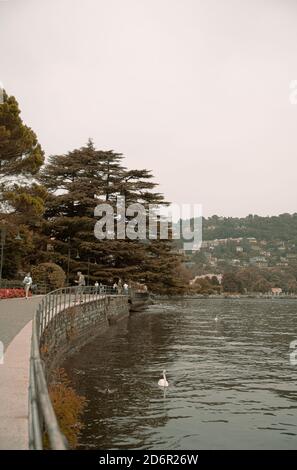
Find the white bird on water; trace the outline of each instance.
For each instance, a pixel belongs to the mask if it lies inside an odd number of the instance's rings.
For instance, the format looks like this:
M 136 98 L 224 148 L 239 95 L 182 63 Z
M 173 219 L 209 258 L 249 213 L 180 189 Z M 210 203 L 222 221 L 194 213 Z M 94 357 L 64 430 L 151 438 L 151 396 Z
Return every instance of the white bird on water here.
M 169 385 L 168 381 L 166 379 L 166 370 L 163 370 L 163 378 L 158 381 L 158 385 L 162 387 L 168 387 Z
M 214 320 L 217 322 L 218 322 L 219 318 L 217 314 Z

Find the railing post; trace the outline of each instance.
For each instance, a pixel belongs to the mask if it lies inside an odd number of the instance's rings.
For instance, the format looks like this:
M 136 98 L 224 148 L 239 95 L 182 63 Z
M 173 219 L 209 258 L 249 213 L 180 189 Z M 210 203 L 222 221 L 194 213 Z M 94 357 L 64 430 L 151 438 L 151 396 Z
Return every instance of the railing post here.
M 48 305 L 49 315 L 50 320 L 52 319 L 51 308 L 51 294 L 49 294 L 51 293 L 47 294 L 48 301 Z
M 58 296 L 56 295 L 54 295 L 54 310 L 55 324 L 56 324 L 57 308 L 58 300 Z

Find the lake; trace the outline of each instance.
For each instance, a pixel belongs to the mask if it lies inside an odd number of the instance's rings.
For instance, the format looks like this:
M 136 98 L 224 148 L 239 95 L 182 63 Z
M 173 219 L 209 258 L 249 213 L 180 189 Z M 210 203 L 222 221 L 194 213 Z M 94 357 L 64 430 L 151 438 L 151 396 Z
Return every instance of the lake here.
M 83 419 L 85 427 L 81 435 L 79 449 L 297 449 L 297 366 L 290 362 L 290 342 L 297 339 L 297 300 L 229 299 L 195 299 L 182 301 L 164 301 L 114 326 L 68 359 L 64 365 L 75 389 L 89 400 Z M 164 367 L 167 372 L 168 387 L 165 391 L 156 385 Z M 219 321 L 215 321 L 215 315 L 219 315 Z

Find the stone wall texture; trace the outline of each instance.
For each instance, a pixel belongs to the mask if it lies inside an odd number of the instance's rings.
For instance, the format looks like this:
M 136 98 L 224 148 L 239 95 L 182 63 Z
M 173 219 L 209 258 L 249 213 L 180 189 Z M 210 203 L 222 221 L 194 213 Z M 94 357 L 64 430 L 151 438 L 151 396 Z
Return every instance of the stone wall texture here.
M 97 335 L 105 331 L 110 325 L 119 321 L 129 316 L 128 300 L 127 296 L 111 296 L 84 303 L 71 306 L 60 312 L 53 318 L 47 326 L 41 338 L 41 355 L 45 365 L 46 378 L 49 379 L 51 372 L 61 364 L 67 356 L 92 340 Z

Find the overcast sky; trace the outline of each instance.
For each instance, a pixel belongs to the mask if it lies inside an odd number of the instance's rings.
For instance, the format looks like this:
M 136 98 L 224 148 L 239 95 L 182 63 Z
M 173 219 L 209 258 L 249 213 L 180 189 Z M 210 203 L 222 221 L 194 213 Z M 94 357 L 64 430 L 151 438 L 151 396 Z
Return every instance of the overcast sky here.
M 297 106 L 290 103 L 290 82 L 297 78 L 297 0 L 0 0 L 0 80 L 9 94 L 15 95 L 20 105 L 24 121 L 34 129 L 47 155 L 64 152 L 83 145 L 91 136 L 99 149 L 112 149 L 124 153 L 128 167 L 152 169 L 161 190 L 169 200 L 181 203 L 202 203 L 204 215 L 244 216 L 253 213 L 268 215 L 297 211 Z

